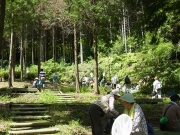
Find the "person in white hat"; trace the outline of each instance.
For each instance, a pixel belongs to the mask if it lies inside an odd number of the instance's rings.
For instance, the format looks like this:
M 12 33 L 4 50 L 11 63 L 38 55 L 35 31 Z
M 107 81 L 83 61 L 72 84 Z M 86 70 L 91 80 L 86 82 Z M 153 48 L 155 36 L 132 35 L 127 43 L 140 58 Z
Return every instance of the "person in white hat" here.
M 112 90 L 112 92 L 111 93 L 104 96 L 103 96 L 97 100 L 92 103 L 89 108 L 89 113 L 91 122 L 92 134 L 93 135 L 103 135 L 102 123 L 101 122 L 101 117 L 105 116 L 105 115 L 110 118 L 111 117 L 117 117 L 119 114 L 119 112 L 114 109 L 114 101 L 119 99 L 120 98 L 120 94 L 119 90 Z
M 33 82 L 32 88 L 37 88 L 38 82 L 38 77 L 36 77 Z
M 126 114 L 131 117 L 132 121 L 132 128 L 131 135 L 148 135 L 148 132 L 146 120 L 143 112 L 140 106 L 136 103 L 135 104 L 134 96 L 132 94 L 128 93 L 124 94 L 120 99 L 122 100 L 122 103 L 125 109 L 124 110 L 124 114 Z

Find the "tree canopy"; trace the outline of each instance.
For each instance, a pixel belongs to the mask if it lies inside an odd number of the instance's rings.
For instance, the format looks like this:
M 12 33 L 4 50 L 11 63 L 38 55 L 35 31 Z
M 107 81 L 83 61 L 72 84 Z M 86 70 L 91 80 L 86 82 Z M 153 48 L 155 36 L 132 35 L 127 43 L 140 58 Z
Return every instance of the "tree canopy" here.
M 180 31 L 180 19 L 179 15 L 180 11 L 180 0 L 165 0 L 161 1 L 157 0 L 152 1 L 142 0 L 78 0 L 30 0 L 26 1 L 22 0 L 12 0 L 6 2 L 6 8 L 4 24 L 3 40 L 1 41 L 2 47 L 0 48 L 1 52 L 1 68 L 6 68 L 10 55 L 10 46 L 11 42 L 13 46 L 13 56 L 14 65 L 24 65 L 23 71 L 28 66 L 35 64 L 39 65 L 41 62 L 45 62 L 53 58 L 54 63 L 63 61 L 71 65 L 75 62 L 74 47 L 74 36 L 77 40 L 77 62 L 80 63 L 80 59 L 83 55 L 83 60 L 88 61 L 93 58 L 95 61 L 96 68 L 100 69 L 98 60 L 102 57 L 108 57 L 113 56 L 112 62 L 117 63 L 122 63 L 120 56 L 129 55 L 129 53 L 138 54 L 139 57 L 137 63 L 142 62 L 141 66 L 157 72 L 156 68 L 164 71 L 172 61 L 176 61 L 176 64 L 179 63 L 180 55 L 179 49 Z M 128 59 L 125 63 L 129 64 L 134 62 Z M 76 28 L 76 34 L 74 34 L 74 28 Z M 133 70 L 137 72 L 139 67 Z M 83 53 L 80 53 L 82 47 Z

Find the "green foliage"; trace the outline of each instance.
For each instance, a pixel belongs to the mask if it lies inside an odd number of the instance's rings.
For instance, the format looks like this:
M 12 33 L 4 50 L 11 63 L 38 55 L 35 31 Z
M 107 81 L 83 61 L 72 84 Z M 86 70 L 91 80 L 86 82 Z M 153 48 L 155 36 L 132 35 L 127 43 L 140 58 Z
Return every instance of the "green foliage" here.
M 46 90 L 42 92 L 39 98 L 39 102 L 42 103 L 56 103 L 57 99 L 57 98 L 58 97 L 54 96 L 54 92 L 53 92 L 49 90 Z
M 28 80 L 34 80 L 35 77 L 37 77 L 37 73 L 30 72 L 30 73 L 25 74 L 25 78 Z
M 151 104 L 146 104 L 142 105 L 144 107 L 142 108 L 151 112 L 153 110 L 154 106 Z
M 3 70 L 0 70 L 0 76 L 2 79 L 4 72 Z
M 72 93 L 71 92 L 75 93 L 76 91 L 76 90 L 75 86 L 64 87 L 62 86 L 61 85 L 60 90 L 64 93 L 70 93 L 68 92 Z
M 30 72 L 25 74 L 25 78 L 28 80 L 34 80 L 35 77 L 38 77 L 38 66 L 36 65 L 31 65 L 31 66 L 26 68 L 26 70 L 29 70 Z
M 0 66 L 0 68 L 7 69 L 8 67 L 8 62 L 9 64 L 8 60 L 3 60 L 3 64 L 2 61 L 2 59 L 0 59 L 0 64 L 1 62 L 3 67 Z
M 2 75 L 4 80 L 8 80 L 9 73 L 6 69 L 5 71 L 3 71 Z
M 15 75 L 14 73 L 15 79 L 20 79 L 21 75 L 21 71 L 15 71 Z
M 8 95 L 2 95 L 4 96 L 0 96 L 1 101 L 9 101 L 10 100 L 10 96 Z M 2 90 L 2 89 L 1 88 L 1 90 Z
M 40 63 L 42 64 L 41 67 L 46 73 L 46 77 L 48 80 L 52 80 L 53 73 L 56 72 L 57 72 L 60 79 L 60 81 L 64 79 L 71 74 L 72 72 L 71 73 L 67 70 L 70 68 L 72 68 L 72 67 L 67 65 L 67 64 L 62 61 L 60 63 L 54 62 L 53 63 L 53 59 L 51 59 L 45 62 Z M 68 80 L 69 79 L 64 80 L 67 82 Z M 65 77 L 65 78 L 62 77 L 66 76 Z

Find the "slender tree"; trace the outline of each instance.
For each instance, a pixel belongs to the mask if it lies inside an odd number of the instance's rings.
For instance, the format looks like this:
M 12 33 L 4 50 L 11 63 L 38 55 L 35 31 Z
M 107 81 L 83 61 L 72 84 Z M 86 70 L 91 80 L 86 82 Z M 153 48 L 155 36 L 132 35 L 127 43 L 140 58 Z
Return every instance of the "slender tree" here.
M 1 48 L 5 48 L 3 46 L 3 42 L 2 44 L 3 40 L 2 42 L 3 37 L 2 39 L 3 35 L 4 25 L 5 14 L 6 0 L 0 0 L 0 52 L 2 56 L 2 58 L 3 58 L 3 49 Z M 3 65 L 3 60 L 4 59 L 2 59 L 1 64 L 1 68 Z

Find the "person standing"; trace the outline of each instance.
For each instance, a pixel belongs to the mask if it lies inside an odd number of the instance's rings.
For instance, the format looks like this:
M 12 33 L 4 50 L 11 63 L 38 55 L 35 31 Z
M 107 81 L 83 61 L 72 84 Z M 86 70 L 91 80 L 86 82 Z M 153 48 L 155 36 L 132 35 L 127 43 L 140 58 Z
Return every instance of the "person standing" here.
M 104 117 L 105 115 L 110 118 L 113 117 L 117 117 L 119 114 L 119 112 L 114 109 L 114 101 L 119 99 L 120 97 L 120 95 L 119 90 L 113 90 L 111 93 L 104 96 L 103 96 L 97 100 L 92 103 L 89 108 L 89 114 L 91 122 L 92 134 L 93 135 L 103 135 L 102 123 L 101 122 L 101 117 Z
M 161 93 L 162 85 L 159 81 L 157 77 L 154 77 L 153 88 L 153 93 L 155 94 L 152 95 L 152 99 L 156 98 L 158 95 L 158 98 L 161 98 Z
M 116 85 L 118 81 L 118 79 L 117 75 L 114 75 L 112 79 L 112 89 L 116 89 Z
M 42 82 L 42 87 L 46 86 L 45 85 L 46 74 L 43 69 L 41 69 L 39 75 L 39 80 L 43 81 Z
M 52 77 L 53 81 L 54 90 L 57 90 L 57 86 L 59 79 L 58 74 L 57 76 L 57 72 L 55 72 Z
M 126 93 L 129 93 L 131 88 L 131 83 L 130 79 L 128 75 L 126 75 L 124 80 L 125 90 Z
M 132 121 L 132 128 L 131 135 L 148 135 L 148 131 L 145 117 L 143 112 L 139 104 L 135 103 L 134 96 L 132 94 L 128 93 L 124 94 L 120 99 L 122 100 L 122 103 L 124 107 L 124 114 L 126 114 L 131 117 Z
M 164 105 L 162 115 L 164 115 L 164 112 L 165 114 L 165 116 L 169 119 L 168 120 L 166 124 L 165 124 L 168 131 L 179 132 L 180 132 L 180 105 L 179 107 L 180 96 L 177 94 L 172 94 L 174 95 L 170 96 L 170 100 L 171 100 L 168 104 Z M 165 113 L 165 112 L 165 110 L 167 112 Z M 168 111 L 167 109 L 168 107 Z

